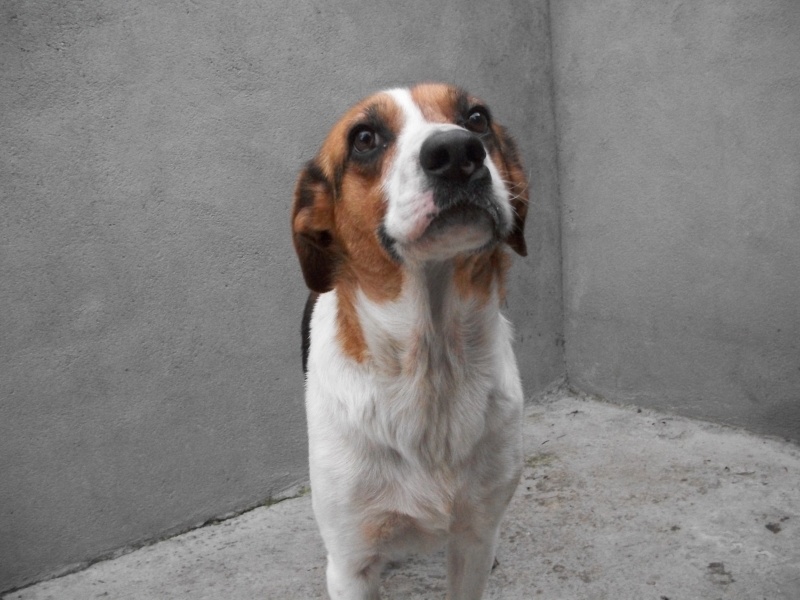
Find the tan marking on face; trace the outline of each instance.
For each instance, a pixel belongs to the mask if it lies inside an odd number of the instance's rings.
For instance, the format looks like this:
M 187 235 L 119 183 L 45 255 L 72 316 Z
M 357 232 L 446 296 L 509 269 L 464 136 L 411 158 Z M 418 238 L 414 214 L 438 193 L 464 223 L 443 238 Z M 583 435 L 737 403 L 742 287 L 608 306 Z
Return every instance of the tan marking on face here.
M 389 256 L 379 242 L 377 234 L 386 210 L 382 186 L 383 179 L 394 155 L 394 146 L 390 144 L 374 164 L 363 165 L 349 156 L 349 133 L 355 125 L 369 122 L 369 115 L 376 115 L 390 133 L 397 137 L 402 126 L 402 113 L 388 94 L 379 93 L 364 100 L 349 111 L 334 127 L 322 147 L 318 160 L 327 175 L 335 179 L 339 174 L 340 180 L 333 208 L 333 235 L 343 250 L 336 281 L 339 302 L 338 313 L 338 336 L 345 353 L 361 363 L 367 358 L 368 351 L 356 310 L 357 291 L 361 290 L 372 302 L 386 302 L 398 297 L 402 286 L 402 269 Z
M 451 85 L 433 83 L 426 83 L 415 86 L 411 91 L 412 98 L 419 107 L 425 119 L 431 122 L 454 122 L 456 118 L 456 107 L 459 90 Z

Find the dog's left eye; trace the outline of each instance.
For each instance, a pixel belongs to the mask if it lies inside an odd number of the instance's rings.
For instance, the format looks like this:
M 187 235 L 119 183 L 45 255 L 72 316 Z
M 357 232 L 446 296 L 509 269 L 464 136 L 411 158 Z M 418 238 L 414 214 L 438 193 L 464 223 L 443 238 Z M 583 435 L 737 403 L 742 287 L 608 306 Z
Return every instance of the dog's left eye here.
M 360 153 L 365 153 L 375 149 L 379 145 L 380 139 L 378 133 L 376 132 L 368 126 L 359 126 L 354 132 L 352 138 L 352 147 L 355 152 Z
M 481 108 L 475 108 L 470 113 L 465 124 L 466 128 L 475 133 L 482 134 L 487 132 L 489 128 L 489 117 L 485 110 Z

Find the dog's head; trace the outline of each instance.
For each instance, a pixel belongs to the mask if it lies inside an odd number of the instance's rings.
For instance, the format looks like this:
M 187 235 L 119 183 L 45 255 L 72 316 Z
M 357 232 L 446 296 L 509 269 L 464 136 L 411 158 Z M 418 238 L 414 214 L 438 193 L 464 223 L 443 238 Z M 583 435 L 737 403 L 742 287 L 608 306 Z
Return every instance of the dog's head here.
M 372 95 L 351 108 L 332 129 L 315 158 L 304 167 L 297 182 L 292 213 L 293 240 L 308 287 L 317 292 L 330 291 L 341 277 L 354 276 L 360 280 L 389 279 L 400 272 L 403 265 L 443 260 L 488 251 L 503 243 L 525 256 L 524 225 L 528 201 L 528 187 L 513 140 L 495 120 L 485 104 L 457 87 L 441 84 L 422 84 L 409 89 L 394 89 Z

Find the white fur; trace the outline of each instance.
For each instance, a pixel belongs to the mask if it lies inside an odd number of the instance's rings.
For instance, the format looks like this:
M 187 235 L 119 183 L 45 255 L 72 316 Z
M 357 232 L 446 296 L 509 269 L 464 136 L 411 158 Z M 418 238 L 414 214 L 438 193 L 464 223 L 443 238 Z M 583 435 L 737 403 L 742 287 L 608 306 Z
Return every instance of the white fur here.
M 312 315 L 306 398 L 313 507 L 328 553 L 328 591 L 333 600 L 377 600 L 380 572 L 385 563 L 409 552 L 426 551 L 448 544 L 448 591 L 450 600 L 476 600 L 481 597 L 493 562 L 500 519 L 518 482 L 522 464 L 521 417 L 523 395 L 511 341 L 511 328 L 499 311 L 498 289 L 486 303 L 463 299 L 455 290 L 452 260 L 432 260 L 424 253 L 405 263 L 403 290 L 396 301 L 377 303 L 359 293 L 355 305 L 370 357 L 360 364 L 343 352 L 338 337 L 336 290 L 320 295 Z M 446 126 L 427 124 L 405 90 L 391 92 L 406 114 L 406 126 L 399 137 L 396 158 L 385 186 L 388 202 L 387 227 L 391 236 L 403 241 L 408 256 L 413 256 L 414 240 L 428 206 L 417 158 L 424 135 Z M 374 539 L 364 533 L 366 528 L 398 516 L 408 528 L 388 529 L 386 539 Z M 501 183 L 497 199 L 510 220 L 508 193 Z

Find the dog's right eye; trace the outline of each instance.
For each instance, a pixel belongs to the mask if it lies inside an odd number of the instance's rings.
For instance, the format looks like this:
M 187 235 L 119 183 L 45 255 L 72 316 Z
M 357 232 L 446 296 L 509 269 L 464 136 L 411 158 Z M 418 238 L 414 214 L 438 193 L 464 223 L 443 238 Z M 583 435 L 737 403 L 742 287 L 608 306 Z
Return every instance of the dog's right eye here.
M 481 107 L 476 107 L 471 112 L 466 121 L 465 127 L 471 131 L 478 134 L 485 134 L 489 129 L 490 119 L 485 109 Z
M 353 132 L 352 141 L 352 147 L 355 152 L 360 153 L 366 153 L 371 151 L 378 147 L 379 143 L 379 135 L 374 130 L 367 126 L 360 126 Z

